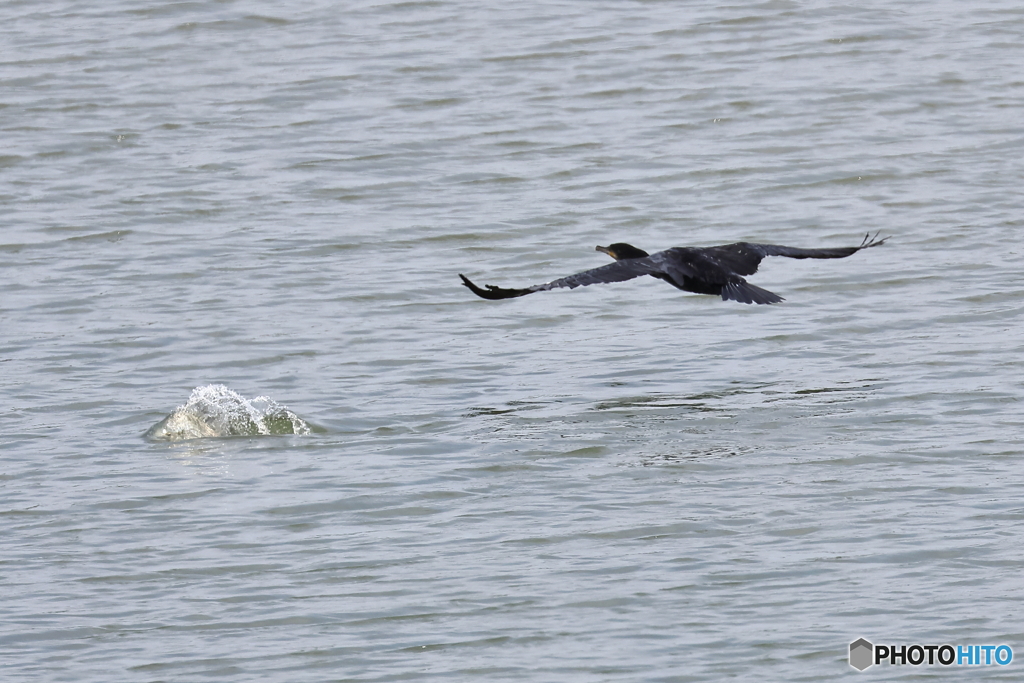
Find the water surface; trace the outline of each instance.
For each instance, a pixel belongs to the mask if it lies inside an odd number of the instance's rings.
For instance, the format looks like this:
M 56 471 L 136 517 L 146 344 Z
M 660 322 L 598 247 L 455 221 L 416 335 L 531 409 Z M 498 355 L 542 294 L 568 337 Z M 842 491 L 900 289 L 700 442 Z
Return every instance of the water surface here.
M 1008 644 L 1024 655 L 1021 610 L 1022 292 L 1023 9 L 1004 0 L 975 3 L 797 3 L 541 2 L 490 8 L 470 3 L 133 3 L 7 2 L 0 9 L 0 202 L 1 571 L 0 644 L 6 677 L 37 681 L 723 680 L 818 680 L 848 674 L 847 645 L 860 636 L 878 643 Z M 889 244 L 841 261 L 767 260 L 752 281 L 787 298 L 783 305 L 753 307 L 679 292 L 653 279 L 489 303 L 471 296 L 456 274 L 507 287 L 534 284 L 605 263 L 593 246 L 625 240 L 648 250 L 746 240 L 801 246 L 851 245 L 879 229 Z M 142 435 L 204 385 L 277 400 L 312 426 L 312 434 L 153 442 Z M 949 676 L 937 666 L 882 670 L 886 678 Z M 982 679 L 1015 680 L 1017 663 L 971 671 Z

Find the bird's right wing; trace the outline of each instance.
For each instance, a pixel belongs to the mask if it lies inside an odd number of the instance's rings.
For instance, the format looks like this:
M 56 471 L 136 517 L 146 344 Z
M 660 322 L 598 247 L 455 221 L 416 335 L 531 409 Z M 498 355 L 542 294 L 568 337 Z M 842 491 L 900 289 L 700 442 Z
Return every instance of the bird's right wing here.
M 753 248 L 765 256 L 783 256 L 796 259 L 814 258 L 819 259 L 845 258 L 863 249 L 879 246 L 885 243 L 889 237 L 878 239 L 877 232 L 873 239 L 870 233 L 865 236 L 860 245 L 853 247 L 814 248 L 801 248 L 764 244 L 747 244 L 748 247 Z
M 575 274 L 546 283 L 520 289 L 502 288 L 486 284 L 486 289 L 478 287 L 462 274 L 459 275 L 465 286 L 482 298 L 495 300 L 518 297 L 537 292 L 560 288 L 573 288 L 595 284 L 610 283 L 624 281 L 661 271 L 653 257 L 626 259 Z
M 741 242 L 732 244 L 705 248 L 701 250 L 703 254 L 713 260 L 719 265 L 740 275 L 751 275 L 757 272 L 761 260 L 768 256 L 782 256 L 797 259 L 824 259 L 845 258 L 863 249 L 879 246 L 885 243 L 888 238 L 878 239 L 877 232 L 873 239 L 870 234 L 865 236 L 860 245 L 853 247 L 801 248 L 778 245 Z

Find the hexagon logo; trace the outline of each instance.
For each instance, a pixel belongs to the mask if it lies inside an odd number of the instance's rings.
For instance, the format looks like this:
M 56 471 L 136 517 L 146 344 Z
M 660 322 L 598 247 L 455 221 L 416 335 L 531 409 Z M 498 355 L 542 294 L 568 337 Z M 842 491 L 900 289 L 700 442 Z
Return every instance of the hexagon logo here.
M 859 639 L 851 643 L 849 647 L 849 664 L 860 672 L 869 667 L 873 664 L 873 644 L 863 638 Z

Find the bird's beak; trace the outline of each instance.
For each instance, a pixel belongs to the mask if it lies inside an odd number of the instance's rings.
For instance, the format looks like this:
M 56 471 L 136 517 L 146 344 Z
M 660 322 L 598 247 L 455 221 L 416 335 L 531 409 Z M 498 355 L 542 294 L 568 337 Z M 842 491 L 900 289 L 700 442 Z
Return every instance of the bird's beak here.
M 600 246 L 596 246 L 595 250 L 604 253 L 617 260 L 614 252 L 607 247 Z

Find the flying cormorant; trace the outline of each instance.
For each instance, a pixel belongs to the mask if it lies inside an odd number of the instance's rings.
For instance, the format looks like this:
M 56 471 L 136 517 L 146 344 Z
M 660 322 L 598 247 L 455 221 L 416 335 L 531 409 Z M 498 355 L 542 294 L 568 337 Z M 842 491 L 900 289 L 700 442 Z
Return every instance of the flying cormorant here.
M 646 275 L 656 277 L 684 291 L 721 296 L 723 300 L 732 300 L 744 303 L 769 304 L 783 301 L 782 297 L 747 282 L 742 276 L 754 274 L 765 256 L 782 256 L 798 259 L 814 258 L 821 259 L 844 258 L 864 249 L 883 244 L 888 238 L 878 239 L 867 234 L 859 246 L 853 247 L 806 249 L 776 245 L 741 242 L 713 247 L 675 247 L 652 254 L 625 243 L 615 243 L 607 247 L 597 246 L 595 250 L 603 252 L 614 258 L 616 262 L 546 283 L 521 289 L 501 288 L 491 285 L 481 288 L 460 273 L 463 284 L 478 296 L 493 300 L 518 297 L 541 291 L 623 281 Z

